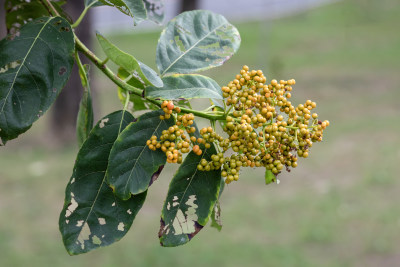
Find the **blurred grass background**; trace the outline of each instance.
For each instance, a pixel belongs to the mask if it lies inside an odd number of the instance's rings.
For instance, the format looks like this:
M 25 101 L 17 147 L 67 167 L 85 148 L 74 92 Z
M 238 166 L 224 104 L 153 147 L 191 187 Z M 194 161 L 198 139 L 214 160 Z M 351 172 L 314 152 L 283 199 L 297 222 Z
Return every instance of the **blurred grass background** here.
M 232 79 L 244 63 L 255 69 L 263 69 L 269 79 L 296 79 L 292 102 L 302 104 L 307 98 L 317 102 L 317 111 L 321 118 L 330 120 L 331 124 L 324 137 L 324 141 L 313 146 L 309 159 L 301 160 L 298 169 L 280 175 L 281 184 L 264 186 L 262 170 L 244 170 L 240 181 L 227 186 L 222 198 L 222 219 L 224 224 L 222 232 L 207 227 L 187 245 L 176 248 L 161 248 L 157 238 L 160 212 L 175 166 L 169 166 L 151 188 L 147 200 L 126 237 L 114 245 L 83 255 L 71 257 L 64 250 L 58 228 L 58 216 L 64 200 L 64 189 L 70 176 L 78 147 L 61 148 L 47 144 L 48 126 L 45 118 L 36 123 L 30 131 L 0 150 L 0 266 L 240 266 L 400 266 L 400 182 L 397 176 L 400 171 L 400 107 L 399 103 L 400 61 L 400 6 L 397 0 L 347 0 L 324 6 L 293 16 L 271 21 L 261 21 L 235 24 L 242 35 L 242 44 L 238 53 L 222 67 L 206 72 L 222 85 Z M 155 48 L 159 32 L 111 36 L 108 38 L 133 55 L 155 68 Z M 96 113 L 98 118 L 121 107 L 115 92 L 115 86 L 99 75 L 94 81 L 98 89 Z

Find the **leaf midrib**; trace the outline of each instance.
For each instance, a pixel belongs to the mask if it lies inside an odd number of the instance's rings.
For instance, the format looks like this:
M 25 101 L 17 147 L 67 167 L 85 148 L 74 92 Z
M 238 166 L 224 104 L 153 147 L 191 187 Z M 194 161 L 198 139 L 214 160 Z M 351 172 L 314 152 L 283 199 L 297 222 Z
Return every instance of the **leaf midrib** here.
M 186 188 L 185 189 L 182 195 L 181 200 L 178 205 L 176 209 L 175 210 L 172 222 L 175 220 L 176 216 L 177 213 L 185 196 L 187 191 L 191 184 L 194 179 L 195 176 L 198 171 L 198 170 L 196 167 L 195 170 L 194 174 L 190 177 L 190 181 Z M 207 148 L 202 155 L 199 161 L 200 162 L 204 157 L 207 151 Z M 182 231 L 183 229 L 180 223 L 179 223 L 181 227 Z M 194 163 L 192 164 L 197 166 L 197 164 Z M 188 165 L 190 165 L 189 163 Z
M 217 99 L 221 99 L 223 98 L 221 96 L 216 90 L 208 88 L 209 87 L 192 87 L 190 88 L 182 88 L 164 89 L 156 91 L 152 91 L 155 93 L 153 94 L 149 93 L 148 96 L 153 97 L 162 97 L 166 94 L 159 94 L 161 93 L 166 93 L 180 91 L 193 90 L 204 91 L 208 91 L 204 93 L 211 93 L 217 96 L 221 97 Z M 183 95 L 184 96 L 180 96 L 180 97 L 188 99 L 193 98 L 200 98 L 197 96 L 192 97 Z M 157 93 L 158 91 L 159 93 L 158 95 Z
M 76 236 L 73 243 L 75 244 L 75 243 L 78 239 L 80 235 L 81 234 L 85 224 L 88 221 L 89 217 L 92 213 L 93 209 L 100 194 L 100 193 L 105 181 L 106 181 L 107 174 L 106 170 L 108 169 L 104 170 L 104 174 L 101 185 L 100 184 L 99 189 L 97 192 L 95 199 L 94 199 L 87 216 L 83 223 L 81 228 L 79 231 L 78 235 L 76 235 Z M 121 119 L 121 121 L 124 121 L 124 116 L 125 112 L 123 112 Z M 119 127 L 118 136 L 119 136 L 121 132 Z M 110 124 L 108 127 L 115 125 L 116 124 Z M 120 125 L 121 127 L 121 124 Z M 111 150 L 110 151 L 111 153 Z
M 26 55 L 23 59 L 23 60 L 19 66 L 17 71 L 15 72 L 15 76 L 13 81 L 7 94 L 4 100 L 3 106 L 1 107 L 0 114 L 3 113 L 5 105 L 6 105 L 8 97 L 13 89 L 15 83 L 18 75 L 21 69 L 25 64 L 25 62 L 35 44 L 38 39 L 39 39 L 40 35 L 45 27 L 52 19 L 50 17 L 48 20 L 43 26 L 35 38 Z
M 134 170 L 136 165 L 145 149 L 146 149 L 147 146 L 143 146 L 143 148 L 137 158 L 133 167 L 132 168 L 127 181 L 124 188 L 123 192 L 126 192 L 127 188 L 128 185 L 131 179 L 133 171 Z M 155 135 L 154 134 L 158 129 L 162 123 L 163 122 L 161 119 L 159 123 L 153 132 L 154 133 L 151 135 Z
M 186 55 L 195 47 L 202 41 L 208 37 L 209 35 L 213 33 L 218 29 L 222 27 L 228 23 L 225 22 L 208 33 L 203 37 L 200 39 L 192 46 L 188 49 L 187 48 L 186 52 L 181 55 L 176 59 L 161 73 L 161 77 L 163 77 L 166 72 L 179 60 L 184 56 Z

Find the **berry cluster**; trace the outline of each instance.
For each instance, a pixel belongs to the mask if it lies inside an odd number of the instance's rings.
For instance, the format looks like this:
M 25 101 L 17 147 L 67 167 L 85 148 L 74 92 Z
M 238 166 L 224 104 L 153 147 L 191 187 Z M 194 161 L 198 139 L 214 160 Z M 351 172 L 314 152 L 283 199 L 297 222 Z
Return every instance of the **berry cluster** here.
M 179 107 L 175 107 L 172 101 L 165 101 L 160 105 L 165 114 L 160 116 L 160 120 L 169 119 L 172 114 L 176 114 L 176 124 L 168 128 L 168 130 L 163 130 L 160 137 L 160 140 L 157 140 L 157 136 L 152 136 L 147 142 L 148 147 L 152 150 L 161 149 L 166 154 L 168 163 L 182 163 L 182 153 L 189 153 L 192 147 L 193 152 L 200 156 L 203 153 L 198 144 L 202 143 L 202 139 L 194 136 L 196 129 L 193 125 L 194 116 L 192 113 L 184 114 L 179 114 L 181 111 Z
M 222 87 L 223 96 L 225 100 L 225 117 L 223 131 L 227 134 L 226 138 L 220 135 L 211 127 L 200 129 L 200 138 L 194 137 L 195 128 L 191 127 L 194 117 L 192 113 L 181 115 L 179 108 L 174 108 L 173 102 L 165 101 L 161 106 L 165 113 L 162 117 L 168 119 L 175 110 L 177 123 L 167 131 L 163 132 L 159 142 L 154 135 L 148 142 L 149 148 L 154 150 L 160 147 L 166 154 L 169 162 L 181 163 L 182 159 L 182 153 L 188 153 L 191 146 L 194 153 L 201 156 L 202 152 L 199 145 L 203 144 L 206 150 L 213 142 L 219 150 L 217 154 L 211 156 L 211 162 L 203 158 L 196 168 L 201 171 L 208 171 L 222 168 L 222 174 L 227 184 L 238 179 L 241 167 L 264 167 L 277 176 L 284 168 L 288 171 L 297 166 L 298 157 L 308 158 L 309 150 L 313 143 L 322 141 L 323 133 L 330 121 L 318 121 L 318 113 L 311 113 L 317 104 L 308 99 L 304 104 L 295 106 L 289 101 L 295 80 L 272 80 L 267 85 L 266 78 L 261 70 L 250 70 L 244 65 L 239 74 L 226 86 Z M 189 136 L 184 135 L 185 130 Z
M 162 105 L 161 103 L 161 108 L 164 112 L 165 113 L 164 115 L 160 115 L 160 120 L 169 119 L 173 111 L 180 113 L 178 112 L 182 112 L 181 111 L 179 107 L 175 107 L 172 101 L 163 101 Z

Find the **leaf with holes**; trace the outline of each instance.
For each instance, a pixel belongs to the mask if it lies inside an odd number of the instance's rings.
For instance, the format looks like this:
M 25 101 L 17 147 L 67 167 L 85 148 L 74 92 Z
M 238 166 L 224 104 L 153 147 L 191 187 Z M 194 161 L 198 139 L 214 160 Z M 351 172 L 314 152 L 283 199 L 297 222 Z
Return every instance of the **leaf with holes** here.
M 79 67 L 79 74 L 81 78 L 83 88 L 84 88 L 83 94 L 80 102 L 76 126 L 76 131 L 79 147 L 80 147 L 87 138 L 93 126 L 94 117 L 93 112 L 91 92 L 90 88 L 89 79 L 89 65 L 84 65 L 85 71 L 82 71 Z
M 164 18 L 164 4 L 162 0 L 143 0 L 147 11 L 147 15 L 148 19 L 153 21 L 159 24 L 161 24 Z
M 220 231 L 222 230 L 221 210 L 219 201 L 217 201 L 213 209 L 211 216 L 211 227 L 213 227 Z
M 145 191 L 150 185 L 159 175 L 166 161 L 165 153 L 160 150 L 153 151 L 149 149 L 146 143 L 154 134 L 158 139 L 163 131 L 174 125 L 174 119 L 162 120 L 158 117 L 165 113 L 161 110 L 146 113 L 139 117 L 137 121 L 131 124 L 123 131 L 114 144 L 110 154 L 107 175 L 110 186 L 114 188 L 114 192 L 120 199 L 129 199 L 131 194 L 135 195 Z
M 220 199 L 222 194 L 225 187 L 225 182 L 224 178 L 221 177 L 220 182 L 220 188 L 219 192 L 218 199 L 215 204 L 211 215 L 210 217 L 211 219 L 211 227 L 213 227 L 220 231 L 222 230 L 221 210 L 220 203 Z
M 73 63 L 74 45 L 74 39 L 71 27 L 65 19 L 58 17 L 44 18 L 38 19 L 27 24 L 21 28 L 20 35 L 11 40 L 6 38 L 0 41 L 0 136 L 4 145 L 8 140 L 13 139 L 30 128 L 33 122 L 43 115 L 54 101 L 64 86 L 70 74 Z
M 204 152 L 199 157 L 194 152 L 190 152 L 171 181 L 168 192 L 161 215 L 161 223 L 159 235 L 161 245 L 169 247 L 182 245 L 190 241 L 207 223 L 217 200 L 220 189 L 221 170 L 205 171 L 198 171 L 197 166 L 202 159 L 211 160 L 211 155 L 216 153 L 214 145 L 209 149 L 202 148 Z
M 208 77 L 196 74 L 177 74 L 165 77 L 162 79 L 164 84 L 161 88 L 151 86 L 146 88 L 146 96 L 152 98 L 156 98 L 172 100 L 182 99 L 203 98 L 208 98 L 223 99 L 222 94 L 221 87 L 212 79 Z
M 100 0 L 103 4 L 115 7 L 123 13 L 133 18 L 134 24 L 135 25 L 136 25 L 143 21 L 147 19 L 147 11 L 144 3 L 143 0 Z
M 132 115 L 127 112 L 122 111 L 118 111 L 108 115 L 99 121 L 90 134 L 88 138 L 81 147 L 77 157 L 72 176 L 66 188 L 66 194 L 64 207 L 60 215 L 59 224 L 64 244 L 69 254 L 81 254 L 100 247 L 109 245 L 121 239 L 128 231 L 136 215 L 140 209 L 146 197 L 146 192 L 135 196 L 127 201 L 123 201 L 117 198 L 113 193 L 106 180 L 106 172 L 109 154 L 113 144 L 122 130 L 134 119 Z
M 6 27 L 9 33 L 14 34 L 25 24 L 33 20 L 41 17 L 48 16 L 48 11 L 43 5 L 40 0 L 6 0 L 4 4 L 5 10 L 5 19 Z M 62 5 L 65 4 L 65 1 L 51 1 L 51 3 L 59 13 L 63 15 L 65 14 L 61 8 Z
M 116 64 L 124 69 L 131 74 L 136 72 L 146 85 L 152 85 L 158 87 L 162 87 L 163 83 L 161 79 L 154 70 L 149 67 L 143 63 L 139 61 L 133 56 L 129 54 L 122 51 L 109 41 L 103 36 L 98 32 L 96 35 L 101 46 L 108 58 Z
M 199 10 L 182 13 L 169 22 L 161 35 L 157 46 L 156 59 L 158 68 L 162 76 L 178 73 L 192 73 L 208 69 L 222 65 L 227 60 L 237 51 L 240 45 L 240 35 L 236 28 L 232 25 L 221 15 L 216 14 L 209 11 Z
M 5 19 L 6 27 L 9 33 L 14 34 L 18 31 L 21 26 L 34 19 L 48 15 L 48 12 L 44 6 L 38 1 L 14 0 L 6 0 L 4 5 L 5 9 Z

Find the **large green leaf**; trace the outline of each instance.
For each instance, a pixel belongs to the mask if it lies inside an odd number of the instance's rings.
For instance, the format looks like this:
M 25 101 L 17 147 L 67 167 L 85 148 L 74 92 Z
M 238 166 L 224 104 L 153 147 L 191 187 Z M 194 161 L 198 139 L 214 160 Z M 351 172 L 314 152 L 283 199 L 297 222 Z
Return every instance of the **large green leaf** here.
M 88 136 L 93 126 L 94 117 L 93 112 L 91 92 L 90 88 L 89 79 L 89 65 L 83 65 L 84 70 L 79 68 L 79 72 L 84 90 L 80 104 L 77 119 L 77 126 L 76 124 L 77 137 L 79 146 L 81 146 Z
M 162 79 L 164 84 L 161 88 L 151 86 L 146 88 L 146 96 L 153 98 L 157 98 L 173 100 L 178 99 L 206 98 L 222 99 L 222 92 L 220 86 L 212 79 L 208 77 L 196 74 L 177 74 L 165 77 Z
M 143 0 L 99 0 L 106 5 L 113 6 L 115 7 L 125 14 L 130 16 L 133 18 L 134 24 L 135 25 L 136 25 L 143 21 L 147 19 L 147 11 L 144 3 Z
M 174 120 L 172 117 L 167 120 L 160 120 L 159 116 L 165 113 L 161 110 L 159 110 L 146 113 L 138 118 L 138 121 L 130 124 L 121 134 L 115 142 L 110 154 L 107 174 L 110 185 L 114 188 L 114 192 L 120 199 L 129 199 L 133 195 L 146 191 L 149 186 L 158 176 L 166 161 L 166 156 L 161 150 L 151 151 L 146 144 L 153 134 L 159 138 L 163 130 L 167 130 L 170 126 L 174 125 Z
M 55 17 L 51 18 L 41 18 L 31 22 L 22 27 L 19 35 L 12 40 L 6 38 L 0 41 L 0 137 L 4 144 L 9 140 L 15 138 L 20 134 L 28 130 L 31 126 L 50 106 L 53 103 L 68 79 L 73 64 L 74 44 L 74 39 L 71 27 L 66 20 L 60 17 Z
M 140 209 L 146 197 L 146 192 L 135 196 L 127 201 L 123 201 L 115 196 L 106 181 L 106 172 L 109 154 L 113 144 L 119 133 L 135 118 L 127 112 L 121 111 L 117 111 L 101 119 L 93 129 L 79 151 L 75 164 L 72 176 L 66 188 L 66 194 L 64 207 L 60 215 L 59 224 L 64 244 L 67 250 L 71 255 L 84 253 L 100 247 L 109 245 L 121 239 L 128 231 L 136 215 Z
M 139 61 L 133 56 L 127 53 L 122 51 L 109 41 L 103 36 L 98 33 L 96 35 L 101 46 L 107 57 L 119 66 L 126 70 L 127 72 L 131 73 L 136 72 L 145 84 L 160 87 L 164 84 L 155 71 L 143 63 Z
M 213 145 L 210 149 L 205 150 L 201 156 L 198 156 L 192 152 L 190 152 L 171 181 L 167 197 L 165 201 L 161 216 L 161 224 L 159 234 L 160 242 L 162 246 L 176 246 L 184 244 L 190 241 L 206 224 L 209 219 L 217 200 L 220 189 L 221 174 L 221 170 L 207 171 L 198 171 L 197 166 L 203 158 L 207 160 L 211 160 L 211 155 L 217 153 Z
M 232 25 L 221 15 L 216 14 L 209 11 L 199 10 L 182 13 L 169 22 L 160 37 L 157 48 L 157 57 L 156 59 L 158 68 L 162 76 L 177 73 L 193 73 L 222 65 L 227 60 L 237 51 L 240 45 L 240 36 L 236 28 Z

